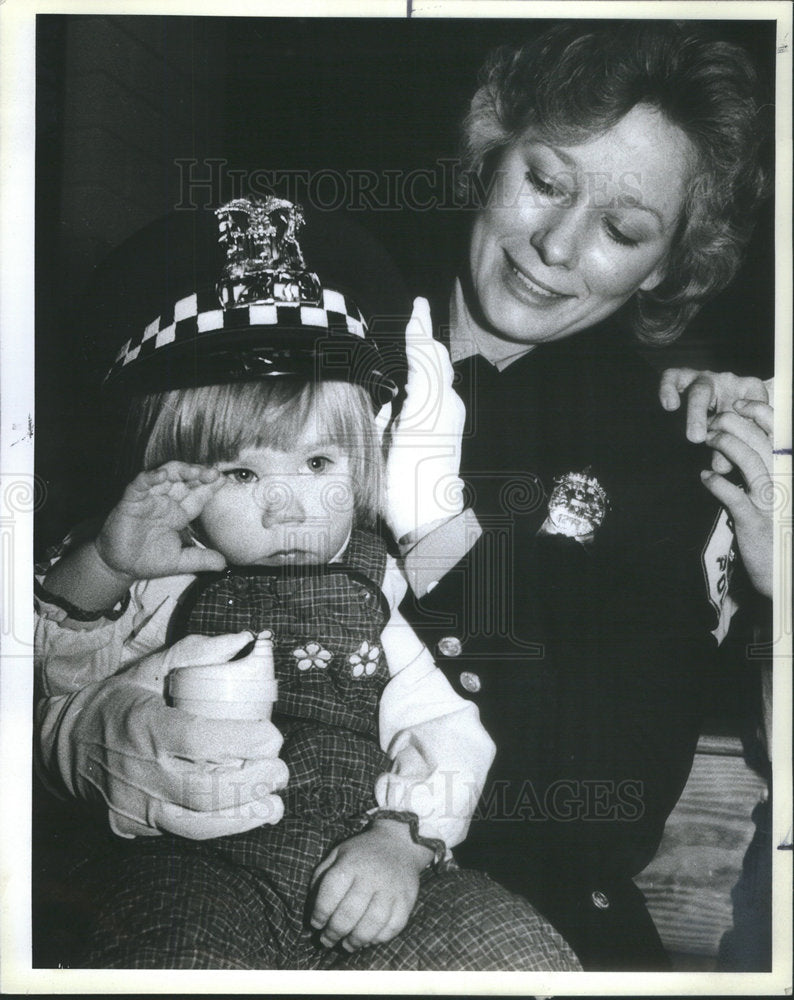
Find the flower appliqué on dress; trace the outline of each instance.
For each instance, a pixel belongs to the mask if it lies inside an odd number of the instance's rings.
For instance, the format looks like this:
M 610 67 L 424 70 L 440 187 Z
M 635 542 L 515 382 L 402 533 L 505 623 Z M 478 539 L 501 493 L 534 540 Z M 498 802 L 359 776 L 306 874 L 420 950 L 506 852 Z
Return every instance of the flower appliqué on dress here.
M 365 639 L 356 652 L 352 653 L 348 658 L 348 662 L 351 664 L 353 677 L 371 676 L 376 670 L 380 654 L 380 649 L 377 645 L 372 645 Z
M 323 648 L 321 644 L 315 641 L 312 641 L 294 650 L 292 654 L 296 659 L 298 669 L 302 671 L 315 667 L 325 669 L 332 658 L 333 654 Z

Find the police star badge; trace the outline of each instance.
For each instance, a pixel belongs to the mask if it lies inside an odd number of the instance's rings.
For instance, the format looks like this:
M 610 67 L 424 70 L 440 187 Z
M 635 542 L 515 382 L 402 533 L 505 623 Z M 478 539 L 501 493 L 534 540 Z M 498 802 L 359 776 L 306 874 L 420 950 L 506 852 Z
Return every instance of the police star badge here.
M 573 538 L 582 543 L 587 543 L 592 541 L 598 528 L 602 525 L 610 506 L 606 492 L 595 477 L 591 475 L 589 466 L 582 472 L 568 472 L 554 479 L 554 485 L 549 498 L 547 517 L 538 534 L 559 534 Z

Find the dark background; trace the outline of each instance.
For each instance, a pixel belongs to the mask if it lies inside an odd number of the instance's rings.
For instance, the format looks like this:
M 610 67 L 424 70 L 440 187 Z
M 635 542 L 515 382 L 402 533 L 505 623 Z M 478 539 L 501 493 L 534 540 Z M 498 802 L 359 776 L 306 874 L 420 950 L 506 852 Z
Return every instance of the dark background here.
M 46 482 L 48 500 L 38 513 L 36 550 L 53 542 L 73 523 L 100 510 L 113 498 L 112 464 L 113 438 L 85 363 L 79 304 L 94 265 L 132 232 L 190 198 L 184 179 L 210 179 L 209 159 L 225 161 L 215 167 L 217 184 L 193 187 L 191 198 L 208 207 L 235 195 L 232 172 L 290 171 L 325 172 L 326 182 L 316 190 L 328 207 L 337 199 L 330 172 L 371 171 L 379 183 L 372 195 L 382 208 L 357 212 L 362 222 L 391 249 L 413 292 L 430 294 L 465 242 L 466 214 L 442 207 L 420 211 L 405 204 L 405 190 L 388 195 L 386 171 L 402 171 L 402 177 L 455 155 L 458 123 L 475 88 L 478 68 L 492 46 L 529 37 L 552 23 L 544 20 L 320 19 L 222 18 L 39 15 L 37 22 L 37 347 L 36 450 L 38 475 Z M 773 362 L 773 212 L 770 204 L 762 218 L 741 273 L 721 298 L 705 308 L 679 343 L 650 357 L 657 367 L 678 363 L 770 376 Z M 771 94 L 775 49 L 775 22 L 712 23 L 714 30 L 744 45 L 753 55 Z M 452 191 L 419 183 L 417 193 L 451 203 Z

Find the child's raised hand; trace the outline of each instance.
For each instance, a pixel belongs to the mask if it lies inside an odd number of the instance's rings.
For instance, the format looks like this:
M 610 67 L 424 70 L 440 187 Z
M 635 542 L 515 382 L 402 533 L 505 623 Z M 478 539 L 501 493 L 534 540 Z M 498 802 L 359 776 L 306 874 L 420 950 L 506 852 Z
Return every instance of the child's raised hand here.
M 360 948 L 389 941 L 404 929 L 418 896 L 420 873 L 432 858 L 431 850 L 412 842 L 408 825 L 392 820 L 377 820 L 372 827 L 338 845 L 316 869 L 312 879 L 312 886 L 319 884 L 311 920 L 312 927 L 319 931 L 321 943 L 330 948 L 340 942 L 343 948 L 351 952 Z
M 173 461 L 156 469 L 141 472 L 126 489 L 121 500 L 110 513 L 95 541 L 96 550 L 105 565 L 115 573 L 135 579 L 144 579 L 225 568 L 225 559 L 218 551 L 197 547 L 183 547 L 180 534 L 201 512 L 208 500 L 225 482 L 216 468 Z

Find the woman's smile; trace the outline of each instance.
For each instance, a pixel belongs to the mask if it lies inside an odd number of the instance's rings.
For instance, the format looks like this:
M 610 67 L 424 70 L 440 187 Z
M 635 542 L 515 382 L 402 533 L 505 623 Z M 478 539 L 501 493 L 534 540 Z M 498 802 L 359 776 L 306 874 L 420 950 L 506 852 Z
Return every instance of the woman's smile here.
M 574 297 L 540 281 L 535 275 L 515 261 L 507 249 L 503 249 L 507 267 L 507 272 L 504 280 L 509 290 L 521 299 L 540 306 L 555 305 L 559 302 Z

